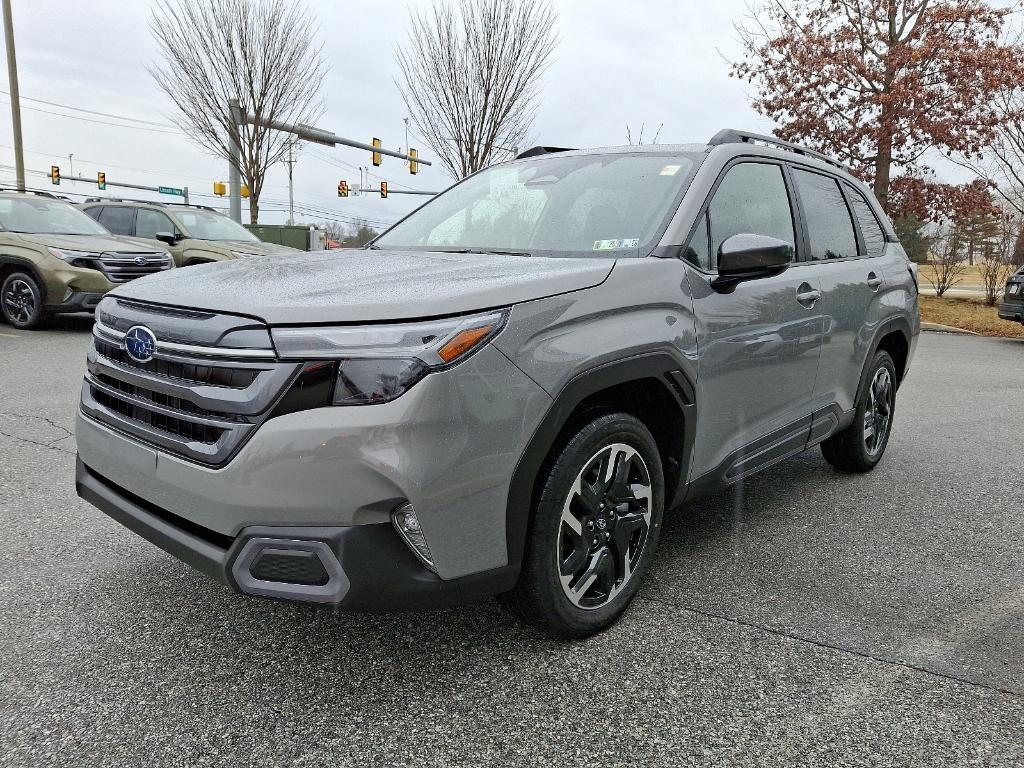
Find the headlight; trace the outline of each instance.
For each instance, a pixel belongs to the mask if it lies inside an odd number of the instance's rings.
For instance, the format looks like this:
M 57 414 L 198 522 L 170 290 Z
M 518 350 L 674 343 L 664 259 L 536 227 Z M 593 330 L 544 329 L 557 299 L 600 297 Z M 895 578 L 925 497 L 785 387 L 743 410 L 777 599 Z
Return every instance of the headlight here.
M 93 252 L 63 249 L 49 247 L 48 250 L 52 255 L 72 265 L 77 261 L 82 260 L 89 261 L 98 258 L 98 254 Z M 92 266 L 90 263 L 83 266 Z
M 255 257 L 261 255 L 255 253 L 240 251 L 231 251 L 232 257 L 239 259 L 245 259 Z
M 332 401 L 335 405 L 353 405 L 385 402 L 397 398 L 427 374 L 459 363 L 497 334 L 505 323 L 506 311 L 431 321 L 368 326 L 277 328 L 271 331 L 280 358 L 308 360 L 338 360 Z

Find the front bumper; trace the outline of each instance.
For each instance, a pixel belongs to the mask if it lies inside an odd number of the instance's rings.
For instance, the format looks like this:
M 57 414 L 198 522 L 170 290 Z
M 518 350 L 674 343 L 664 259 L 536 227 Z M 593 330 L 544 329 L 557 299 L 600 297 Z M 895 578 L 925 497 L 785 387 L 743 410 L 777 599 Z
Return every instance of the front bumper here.
M 426 570 L 398 538 L 389 523 L 341 527 L 284 527 L 248 526 L 236 537 L 221 536 L 154 506 L 91 470 L 78 458 L 76 469 L 76 489 L 80 496 L 134 532 L 217 581 L 245 594 L 322 603 L 350 610 L 377 612 L 433 609 L 475 601 L 511 589 L 518 575 L 518 567 L 508 566 L 447 581 Z M 330 573 L 330 580 L 320 587 L 254 578 L 250 569 L 253 559 L 247 556 L 254 548 L 266 546 L 316 552 Z
M 60 263 L 59 267 L 47 270 L 45 274 L 46 306 L 48 311 L 62 313 L 71 312 L 92 311 L 105 294 L 117 286 L 105 277 L 103 273 L 97 270 L 65 265 L 57 259 L 51 259 Z

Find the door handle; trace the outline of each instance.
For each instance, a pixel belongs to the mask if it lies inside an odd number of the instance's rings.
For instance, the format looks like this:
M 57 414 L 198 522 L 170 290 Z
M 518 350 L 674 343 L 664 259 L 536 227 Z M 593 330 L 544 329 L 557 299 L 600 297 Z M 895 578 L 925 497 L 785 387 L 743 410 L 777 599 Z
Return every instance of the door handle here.
M 799 303 L 809 309 L 821 296 L 821 292 L 807 283 L 802 283 L 797 289 L 796 298 Z
M 883 284 L 883 280 L 877 276 L 874 272 L 870 272 L 867 279 L 867 285 L 870 287 L 872 291 L 876 291 Z

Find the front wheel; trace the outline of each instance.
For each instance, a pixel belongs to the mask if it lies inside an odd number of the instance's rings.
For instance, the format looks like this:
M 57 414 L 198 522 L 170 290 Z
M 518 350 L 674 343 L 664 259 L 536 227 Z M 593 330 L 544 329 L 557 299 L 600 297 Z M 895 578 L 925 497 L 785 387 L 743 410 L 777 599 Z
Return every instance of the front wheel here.
M 0 307 L 6 320 L 15 328 L 27 330 L 39 327 L 45 320 L 42 292 L 34 277 L 24 272 L 15 272 L 7 276 L 0 287 Z
M 599 416 L 583 426 L 569 439 L 547 471 L 528 533 L 522 572 L 515 589 L 505 597 L 505 602 L 526 621 L 559 638 L 581 638 L 602 630 L 618 619 L 636 593 L 653 559 L 663 517 L 664 489 L 661 460 L 653 437 L 641 421 L 623 412 Z
M 881 459 L 889 440 L 894 416 L 896 388 L 896 370 L 891 356 L 886 351 L 877 351 L 866 372 L 865 383 L 858 399 L 853 422 L 849 427 L 824 441 L 821 448 L 824 458 L 838 470 L 846 472 L 864 473 L 873 469 Z

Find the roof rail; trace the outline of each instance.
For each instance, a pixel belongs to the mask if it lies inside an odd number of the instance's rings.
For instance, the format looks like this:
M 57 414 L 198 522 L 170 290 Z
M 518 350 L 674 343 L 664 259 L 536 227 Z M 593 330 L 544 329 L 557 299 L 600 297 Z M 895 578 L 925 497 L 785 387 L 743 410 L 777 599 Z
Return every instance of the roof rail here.
M 849 170 L 842 163 L 824 154 L 796 144 L 779 139 L 773 136 L 753 133 L 734 129 L 722 129 L 708 141 L 709 146 L 739 143 L 748 143 L 756 141 L 820 160 L 843 170 Z
M 163 201 L 132 198 L 106 197 L 93 196 L 85 199 L 83 203 L 111 202 L 116 203 L 139 203 L 160 206 L 180 206 L 215 211 L 216 209 L 209 206 L 180 202 L 169 202 Z
M 16 187 L 4 186 L 0 186 L 0 192 L 17 192 L 37 195 L 54 199 L 66 199 L 48 191 L 40 190 L 25 188 L 27 189 L 20 189 Z
M 536 146 L 519 153 L 515 158 L 516 160 L 559 152 L 574 151 L 573 148 L 568 148 L 545 146 Z

